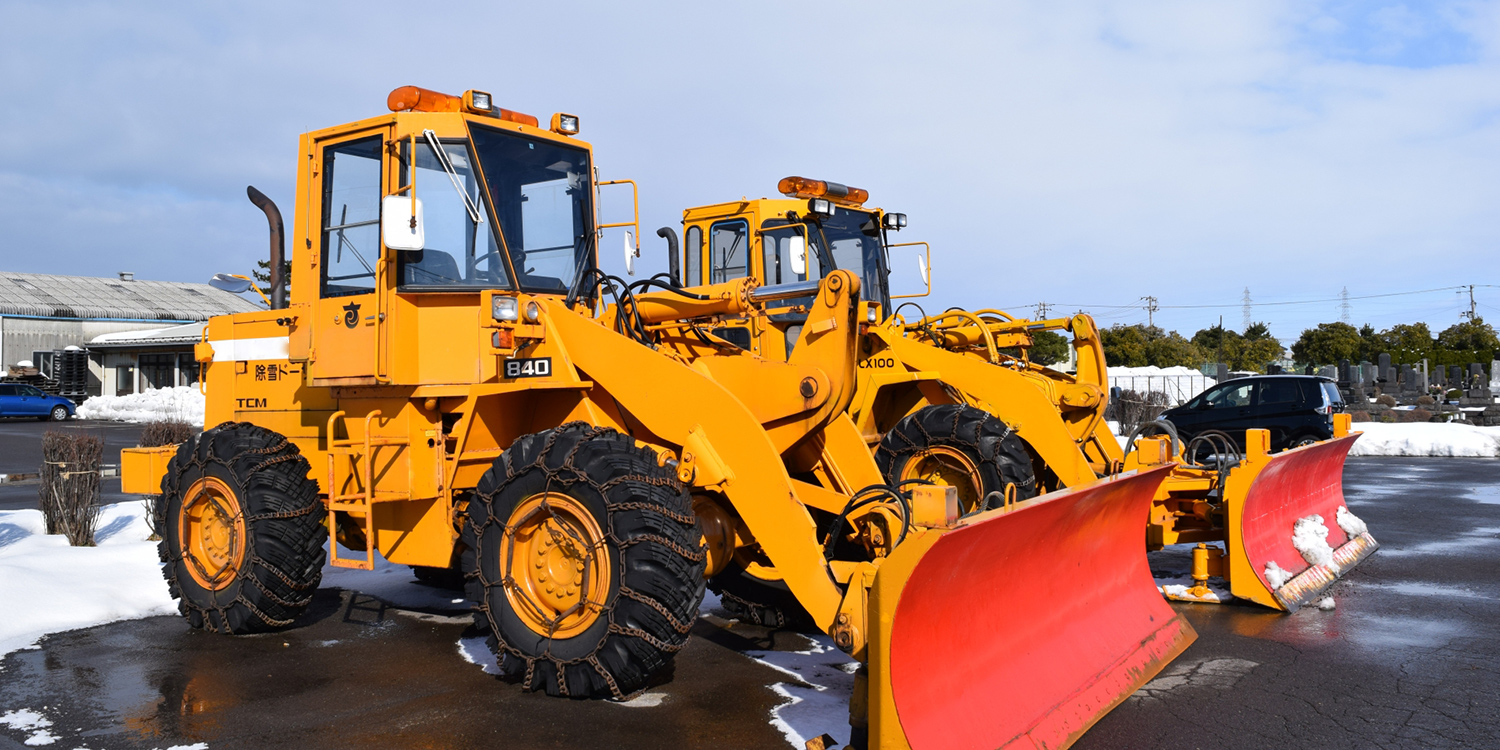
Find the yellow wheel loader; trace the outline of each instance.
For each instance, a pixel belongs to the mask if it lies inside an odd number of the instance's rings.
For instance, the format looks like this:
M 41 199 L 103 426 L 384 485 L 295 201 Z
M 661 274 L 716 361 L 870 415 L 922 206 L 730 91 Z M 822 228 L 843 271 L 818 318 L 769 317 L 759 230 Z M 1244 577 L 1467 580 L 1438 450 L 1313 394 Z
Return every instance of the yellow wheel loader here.
M 906 215 L 865 206 L 868 191 L 830 182 L 788 176 L 777 187 L 784 197 L 749 199 L 685 209 L 681 250 L 674 229 L 657 231 L 667 242 L 671 277 L 688 287 L 747 277 L 766 283 L 801 282 L 843 268 L 861 275 L 870 303 L 859 355 L 858 388 L 849 413 L 890 484 L 919 479 L 955 487 L 966 512 L 1068 487 L 1082 487 L 1123 470 L 1177 463 L 1158 490 L 1147 529 L 1148 549 L 1193 542 L 1193 586 L 1163 586 L 1165 596 L 1192 601 L 1218 601 L 1207 580 L 1222 575 L 1234 596 L 1290 611 L 1313 599 L 1377 547 L 1373 539 L 1344 506 L 1341 488 L 1343 460 L 1352 442 L 1347 415 L 1333 415 L 1336 439 L 1283 454 L 1270 456 L 1263 431 L 1251 430 L 1243 451 L 1226 435 L 1214 435 L 1186 447 L 1174 437 L 1142 443 L 1127 456 L 1103 418 L 1110 398 L 1106 363 L 1097 327 L 1087 314 L 1037 321 L 1016 318 L 1000 310 L 947 310 L 907 322 L 899 312 L 917 305 L 889 292 L 891 250 L 921 246 L 920 271 L 930 294 L 930 251 L 925 243 L 892 243 L 888 235 L 907 226 Z M 720 337 L 769 359 L 792 355 L 807 311 L 805 299 L 790 299 L 761 315 L 721 319 L 711 330 Z M 748 616 L 773 623 L 787 619 L 787 608 L 771 580 L 735 593 L 732 603 Z M 1071 335 L 1073 374 L 1032 363 L 1029 355 L 1039 331 L 1062 331 Z M 1172 426 L 1158 423 L 1148 432 L 1167 432 Z M 1214 459 L 1201 465 L 1190 459 L 1203 454 Z
M 182 445 L 122 452 L 124 491 L 158 495 L 164 574 L 190 626 L 234 635 L 285 627 L 304 612 L 326 564 L 371 570 L 380 558 L 434 575 L 458 569 L 507 679 L 556 695 L 623 698 L 643 689 L 685 644 L 707 582 L 750 569 L 775 582 L 842 649 L 865 664 L 850 708 L 855 743 L 881 748 L 1064 747 L 1185 648 L 1195 634 L 1156 594 L 1137 541 L 1120 529 L 1139 527 L 1167 470 L 1149 469 L 1032 499 L 1013 493 L 991 510 L 962 509 L 954 490 L 926 479 L 888 484 L 849 413 L 857 393 L 859 348 L 880 305 L 862 297 L 863 278 L 831 268 L 818 279 L 762 285 L 746 277 L 687 290 L 651 279 L 631 285 L 599 271 L 597 249 L 602 223 L 591 147 L 577 138 L 578 117 L 556 113 L 547 127 L 475 90 L 456 96 L 405 86 L 390 93 L 386 115 L 303 134 L 299 145 L 289 303 L 283 288 L 279 211 L 255 190 L 273 230 L 270 309 L 210 319 L 195 351 L 207 404 L 205 432 Z M 794 299 L 804 312 L 788 354 L 760 357 L 711 333 L 715 320 L 766 316 Z M 1055 597 L 1051 588 L 1081 575 L 1091 580 L 1085 591 Z

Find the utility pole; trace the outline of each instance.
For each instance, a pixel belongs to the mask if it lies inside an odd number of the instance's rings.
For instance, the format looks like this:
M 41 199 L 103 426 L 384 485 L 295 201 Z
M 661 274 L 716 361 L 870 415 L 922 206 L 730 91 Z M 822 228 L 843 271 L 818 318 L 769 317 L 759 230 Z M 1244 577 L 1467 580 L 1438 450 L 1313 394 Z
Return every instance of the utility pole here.
M 1242 299 L 1242 310 L 1243 320 L 1242 333 L 1247 330 L 1252 324 L 1252 311 L 1251 313 L 1252 302 L 1249 287 L 1245 287 Z
M 1050 303 L 1042 302 L 1036 304 L 1036 320 L 1046 320 L 1051 307 Z
M 1145 303 L 1144 308 L 1148 313 L 1148 327 L 1154 327 L 1154 312 L 1158 310 L 1157 298 L 1153 296 L 1148 296 L 1140 298 Z
M 1467 285 L 1467 292 L 1469 299 L 1469 309 L 1466 313 L 1460 312 L 1461 317 L 1466 317 L 1472 322 L 1476 317 L 1476 309 L 1473 290 L 1475 285 L 1471 285 Z
M 1340 304 L 1341 314 L 1340 319 L 1342 323 L 1351 324 L 1351 306 L 1349 300 L 1349 294 L 1346 286 L 1341 290 L 1341 306 Z

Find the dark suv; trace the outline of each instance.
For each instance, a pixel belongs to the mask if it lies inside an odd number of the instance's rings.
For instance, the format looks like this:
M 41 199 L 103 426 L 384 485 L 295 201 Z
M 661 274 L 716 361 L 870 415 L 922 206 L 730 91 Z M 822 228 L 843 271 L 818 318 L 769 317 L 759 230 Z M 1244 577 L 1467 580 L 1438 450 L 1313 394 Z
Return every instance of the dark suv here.
M 1207 430 L 1220 430 L 1229 434 L 1243 450 L 1246 430 L 1254 428 L 1270 430 L 1271 450 L 1278 451 L 1333 438 L 1333 414 L 1342 410 L 1344 406 L 1334 381 L 1326 377 L 1299 375 L 1271 375 L 1239 378 L 1217 384 L 1182 405 L 1162 413 L 1161 418 L 1169 421 L 1178 429 L 1181 439 L 1186 442 Z

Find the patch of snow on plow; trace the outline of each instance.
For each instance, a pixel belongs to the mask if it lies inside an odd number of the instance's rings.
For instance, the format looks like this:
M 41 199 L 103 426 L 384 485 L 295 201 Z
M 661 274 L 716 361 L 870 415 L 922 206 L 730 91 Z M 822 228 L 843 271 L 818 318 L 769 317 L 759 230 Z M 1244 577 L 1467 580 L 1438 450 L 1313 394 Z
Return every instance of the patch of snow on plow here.
M 1200 597 L 1191 595 L 1188 590 L 1196 585 L 1191 576 L 1192 551 L 1197 545 L 1193 543 L 1184 543 L 1165 547 L 1148 555 L 1150 569 L 1157 589 L 1166 597 L 1187 601 L 1197 601 L 1209 603 L 1220 603 L 1232 601 L 1236 598 L 1229 590 L 1226 581 L 1220 577 L 1212 577 L 1206 582 L 1210 594 Z
M 1309 565 L 1318 565 L 1331 566 L 1333 561 L 1333 551 L 1327 540 L 1329 531 L 1321 515 L 1315 514 L 1297 520 L 1294 526 L 1292 541 L 1293 545 Z
M 1428 423 L 1388 423 L 1363 422 L 1352 424 L 1353 430 L 1364 433 L 1351 447 L 1349 456 L 1386 456 L 1500 457 L 1500 427 L 1479 427 L 1462 424 Z
M 1367 532 L 1368 530 L 1367 525 L 1359 518 L 1350 512 L 1345 505 L 1338 508 L 1336 515 L 1336 521 L 1339 526 L 1351 539 Z
M 0 619 L 0 656 L 35 644 L 45 634 L 74 630 L 116 621 L 178 613 L 158 561 L 156 542 L 151 541 L 143 503 L 129 502 L 103 506 L 100 513 L 95 547 L 71 547 L 62 535 L 47 535 L 40 510 L 0 511 L 0 602 L 4 602 L 7 615 Z
M 203 427 L 206 399 L 196 386 L 177 386 L 177 387 L 154 389 L 123 396 L 100 396 L 91 398 L 77 408 L 77 416 L 81 419 L 142 423 L 162 421 L 182 421 L 198 427 Z
M 1227 590 L 1215 584 L 1211 581 L 1207 584 L 1209 591 L 1202 596 L 1194 595 L 1190 591 L 1194 583 L 1180 584 L 1162 583 L 1158 580 L 1158 590 L 1165 596 L 1179 600 L 1194 601 L 1209 603 L 1219 603 L 1228 601 L 1234 598 Z
M 1270 587 L 1274 591 L 1280 589 L 1283 585 L 1293 577 L 1293 574 L 1283 569 L 1273 560 L 1267 563 L 1264 572 L 1265 577 Z

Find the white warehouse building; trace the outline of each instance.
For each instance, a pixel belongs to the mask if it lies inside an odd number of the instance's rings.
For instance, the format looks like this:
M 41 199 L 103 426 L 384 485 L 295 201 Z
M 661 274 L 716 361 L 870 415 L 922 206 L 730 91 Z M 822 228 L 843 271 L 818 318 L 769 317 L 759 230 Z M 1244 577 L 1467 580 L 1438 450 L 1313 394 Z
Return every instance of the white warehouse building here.
M 74 347 L 90 349 L 88 392 L 93 395 L 128 393 L 166 385 L 188 384 L 184 371 L 194 372 L 188 330 L 178 327 L 173 336 L 160 336 L 161 329 L 201 323 L 211 317 L 257 309 L 250 301 L 201 283 L 135 280 L 129 272 L 112 278 L 0 272 L 0 365 L 13 366 L 46 353 Z M 141 346 L 131 346 L 132 332 L 141 332 Z M 188 353 L 186 363 L 180 362 L 183 349 Z

